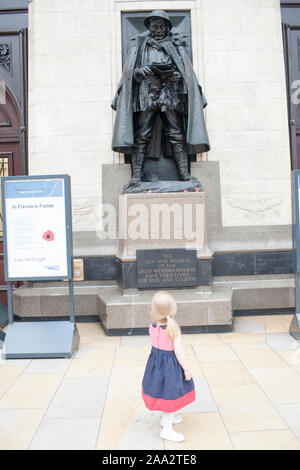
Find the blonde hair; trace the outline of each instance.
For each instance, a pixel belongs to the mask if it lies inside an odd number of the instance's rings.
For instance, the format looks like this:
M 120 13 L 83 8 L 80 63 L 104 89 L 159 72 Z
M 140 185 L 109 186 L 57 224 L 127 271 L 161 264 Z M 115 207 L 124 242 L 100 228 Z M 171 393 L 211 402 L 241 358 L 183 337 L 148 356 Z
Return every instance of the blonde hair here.
M 153 319 L 162 323 L 166 323 L 167 327 L 166 331 L 170 339 L 174 340 L 180 333 L 180 329 L 177 323 L 174 319 L 177 312 L 177 307 L 176 302 L 172 294 L 168 292 L 164 291 L 159 291 L 153 296 L 152 301 L 152 306 L 151 315 Z

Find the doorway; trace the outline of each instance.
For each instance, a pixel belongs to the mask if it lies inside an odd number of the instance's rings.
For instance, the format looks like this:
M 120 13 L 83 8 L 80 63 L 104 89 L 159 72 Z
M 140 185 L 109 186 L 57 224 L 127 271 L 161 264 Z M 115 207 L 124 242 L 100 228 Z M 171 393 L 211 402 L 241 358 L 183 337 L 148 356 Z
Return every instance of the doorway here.
M 26 0 L 6 0 L 0 2 L 0 176 L 23 175 L 27 173 L 27 50 L 28 5 Z M 3 239 L 1 205 L 0 203 L 0 303 L 7 305 L 7 290 L 4 273 Z M 14 283 L 16 287 L 21 283 Z
M 295 1 L 281 1 L 281 12 L 284 50 L 285 60 L 286 80 L 288 104 L 290 137 L 291 159 L 291 170 L 300 169 L 300 2 Z

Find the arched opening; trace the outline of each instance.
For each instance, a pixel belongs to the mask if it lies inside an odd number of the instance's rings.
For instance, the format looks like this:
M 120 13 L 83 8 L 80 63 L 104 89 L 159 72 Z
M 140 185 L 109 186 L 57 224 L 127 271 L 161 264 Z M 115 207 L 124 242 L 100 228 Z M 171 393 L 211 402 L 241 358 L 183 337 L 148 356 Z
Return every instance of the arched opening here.
M 12 91 L 6 85 L 1 93 L 0 112 L 0 177 L 14 175 L 20 175 L 24 173 L 24 163 L 22 160 L 22 141 L 21 114 L 20 107 Z M 0 303 L 7 304 L 7 289 L 4 274 L 4 267 L 2 219 L 2 207 L 0 204 L 0 290 Z M 0 194 L 0 202 L 1 204 L 1 192 Z

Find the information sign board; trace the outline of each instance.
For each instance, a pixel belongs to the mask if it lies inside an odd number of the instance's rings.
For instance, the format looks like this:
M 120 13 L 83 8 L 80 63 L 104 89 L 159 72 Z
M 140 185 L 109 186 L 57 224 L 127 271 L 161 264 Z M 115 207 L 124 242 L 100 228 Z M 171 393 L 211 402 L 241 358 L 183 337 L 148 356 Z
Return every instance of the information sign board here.
M 2 177 L 3 225 L 5 244 L 5 270 L 6 280 L 12 281 L 17 280 L 71 279 L 71 236 L 70 232 L 71 226 L 69 178 L 66 174 L 61 176 L 17 177 Z
M 1 186 L 5 276 L 7 283 L 8 305 L 8 317 L 9 323 L 3 347 L 2 359 L 30 358 L 71 357 L 79 344 L 79 334 L 75 323 L 73 281 L 71 205 L 70 180 L 69 175 L 49 175 L 47 176 L 21 176 L 3 177 Z M 70 321 L 14 322 L 12 292 L 12 281 L 19 280 L 58 280 L 67 278 L 69 282 L 69 295 Z

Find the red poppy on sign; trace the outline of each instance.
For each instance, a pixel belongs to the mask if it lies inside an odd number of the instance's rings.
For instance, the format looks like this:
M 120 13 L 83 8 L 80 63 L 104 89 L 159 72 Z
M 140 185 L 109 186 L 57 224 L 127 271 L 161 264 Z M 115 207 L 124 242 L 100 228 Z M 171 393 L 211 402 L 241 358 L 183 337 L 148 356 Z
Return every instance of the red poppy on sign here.
M 42 237 L 45 241 L 53 241 L 54 239 L 54 235 L 52 231 L 50 230 L 49 230 L 45 232 Z

